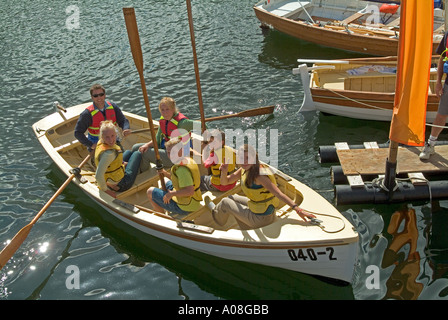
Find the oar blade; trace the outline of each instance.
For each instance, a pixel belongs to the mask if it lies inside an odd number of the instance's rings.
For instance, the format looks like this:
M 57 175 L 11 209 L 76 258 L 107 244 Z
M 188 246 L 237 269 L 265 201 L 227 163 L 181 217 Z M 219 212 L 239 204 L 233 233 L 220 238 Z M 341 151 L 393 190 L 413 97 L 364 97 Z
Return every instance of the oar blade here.
M 136 19 L 135 12 L 134 8 L 123 8 L 123 12 L 125 20 L 126 27 L 131 48 L 131 50 L 135 64 L 139 73 L 143 72 L 143 58 L 141 46 Z
M 30 232 L 32 228 L 33 224 L 30 223 L 22 228 L 14 237 L 5 247 L 0 253 L 0 271 L 22 244 L 27 237 Z

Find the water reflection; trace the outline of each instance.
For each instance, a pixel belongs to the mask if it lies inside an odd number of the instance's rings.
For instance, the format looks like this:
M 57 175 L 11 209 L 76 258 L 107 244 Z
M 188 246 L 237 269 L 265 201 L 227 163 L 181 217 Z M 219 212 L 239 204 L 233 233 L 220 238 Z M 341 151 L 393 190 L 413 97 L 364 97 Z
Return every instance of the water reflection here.
M 357 280 L 354 286 L 355 299 L 370 299 L 381 300 L 388 299 L 401 300 L 434 299 L 446 298 L 448 291 L 448 239 L 446 232 L 448 225 L 448 203 L 445 199 L 440 201 L 433 201 L 427 204 L 407 204 L 377 205 L 373 211 L 365 210 L 358 212 L 352 209 L 348 210 L 360 234 L 359 264 L 357 268 Z M 372 265 L 379 273 L 376 278 L 368 270 Z M 376 287 L 371 285 L 376 283 Z
M 429 275 L 429 281 L 428 285 L 431 285 L 439 279 L 448 279 L 448 239 L 447 235 L 448 219 L 448 208 L 441 205 L 447 203 L 440 201 L 433 201 L 431 207 L 430 218 L 426 229 L 424 230 L 427 237 L 425 251 L 426 261 L 433 273 Z M 433 298 L 444 297 L 448 296 L 448 281 L 445 281 L 443 287 L 440 291 L 433 295 Z
M 100 250 L 89 252 L 89 260 L 103 262 L 89 267 L 96 288 L 108 278 L 115 278 L 120 273 L 120 278 L 133 284 L 131 292 L 126 292 L 122 283 L 116 285 L 109 283 L 106 290 L 96 291 L 94 296 L 90 288 L 84 292 L 79 292 L 80 298 L 88 296 L 97 299 L 102 299 L 108 295 L 134 297 L 140 299 L 153 299 L 150 287 L 169 292 L 176 288 L 178 299 L 210 299 L 210 297 L 229 299 L 354 299 L 351 286 L 339 286 L 311 276 L 281 269 L 217 258 L 184 248 L 142 233 L 122 223 L 94 202 L 86 197 L 82 191 L 72 185 L 66 188 L 64 201 L 73 204 L 73 210 L 81 216 L 82 224 L 76 234 L 93 233 L 90 229 L 101 232 L 101 237 L 108 241 L 108 246 Z M 77 240 L 80 244 L 70 244 L 65 262 L 60 260 L 61 268 L 67 264 L 75 263 L 80 258 L 71 254 L 77 251 L 77 245 L 85 245 L 86 241 Z M 112 246 L 116 252 L 115 256 L 125 256 L 119 262 L 109 253 Z M 200 298 L 192 287 L 192 283 L 203 291 Z M 167 282 L 166 271 L 175 276 Z M 49 288 L 54 285 L 56 278 L 47 284 Z M 155 266 L 164 268 L 164 270 L 154 271 Z M 46 288 L 41 294 L 45 294 L 50 290 Z M 56 179 L 50 173 L 48 179 Z M 98 234 L 94 238 L 101 238 Z M 85 201 L 79 201 L 82 197 Z
M 386 283 L 387 291 L 383 299 L 393 299 L 414 300 L 419 296 L 423 289 L 423 284 L 416 281 L 420 273 L 420 255 L 418 251 L 417 244 L 419 233 L 417 226 L 415 209 L 405 208 L 404 209 L 393 213 L 386 231 L 392 236 L 392 240 L 389 244 L 388 248 L 384 251 L 381 267 L 384 269 L 394 265 L 392 273 Z

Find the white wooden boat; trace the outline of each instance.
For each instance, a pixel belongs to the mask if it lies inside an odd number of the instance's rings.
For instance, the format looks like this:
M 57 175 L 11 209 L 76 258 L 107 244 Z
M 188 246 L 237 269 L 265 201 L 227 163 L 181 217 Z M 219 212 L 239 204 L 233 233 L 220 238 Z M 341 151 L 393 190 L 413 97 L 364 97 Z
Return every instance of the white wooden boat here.
M 380 12 L 381 3 L 353 0 L 312 0 L 308 1 L 288 0 L 264 0 L 257 3 L 254 7 L 255 14 L 263 26 L 268 26 L 299 39 L 325 46 L 350 51 L 381 56 L 392 56 L 397 55 L 399 28 L 399 9 L 393 14 Z M 444 24 L 444 13 L 442 9 L 436 8 L 434 12 L 434 33 L 433 48 L 434 52 L 443 36 Z
M 81 177 L 72 181 L 91 198 L 111 214 L 126 224 L 151 235 L 187 248 L 222 258 L 276 267 L 351 282 L 358 248 L 358 235 L 351 224 L 327 201 L 313 190 L 292 178 L 277 171 L 276 176 L 279 187 L 302 208 L 313 212 L 322 223 L 318 225 L 301 220 L 296 213 L 283 203 L 279 205 L 276 222 L 268 226 L 252 230 L 240 230 L 236 222 L 229 219 L 224 231 L 215 229 L 209 210 L 204 207 L 183 219 L 153 211 L 146 195 L 146 190 L 152 186 L 159 186 L 158 174 L 154 168 L 140 174 L 132 188 L 117 195 L 116 199 L 99 190 L 95 183 L 94 170 L 88 162 L 81 170 Z M 70 175 L 69 170 L 78 166 L 87 155 L 87 150 L 73 137 L 74 127 L 80 113 L 89 104 L 81 104 L 52 114 L 35 123 L 32 127 L 40 143 L 54 162 L 65 174 Z M 132 133 L 121 142 L 127 150 L 135 143 L 149 141 L 150 132 Z M 133 130 L 149 127 L 147 118 L 125 112 Z M 216 204 L 224 197 L 241 190 L 237 187 L 225 193 L 207 193 Z M 193 133 L 193 139 L 203 138 Z M 153 121 L 157 129 L 158 122 Z
M 391 121 L 395 95 L 395 88 L 397 57 L 363 58 L 332 60 L 298 60 L 300 64 L 298 68 L 293 69 L 293 74 L 300 74 L 304 92 L 304 96 L 300 111 L 308 111 L 317 110 L 324 113 L 358 119 L 385 121 Z M 432 67 L 427 106 L 427 122 L 432 123 L 437 112 L 439 99 L 434 93 L 435 87 L 436 69 Z M 437 65 L 438 56 L 433 56 L 432 66 Z M 306 63 L 314 65 L 308 68 Z

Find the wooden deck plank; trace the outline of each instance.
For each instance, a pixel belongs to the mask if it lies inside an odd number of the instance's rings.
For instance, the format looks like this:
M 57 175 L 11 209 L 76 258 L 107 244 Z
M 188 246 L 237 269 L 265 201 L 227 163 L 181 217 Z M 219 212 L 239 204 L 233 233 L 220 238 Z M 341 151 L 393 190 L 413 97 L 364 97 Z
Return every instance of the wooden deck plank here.
M 388 148 L 360 149 L 337 150 L 338 157 L 345 175 L 363 174 L 367 175 L 384 174 L 386 161 L 389 152 Z M 404 148 L 399 146 L 397 165 L 397 173 L 421 172 L 442 171 L 448 172 L 448 145 L 435 146 L 436 154 L 432 155 L 429 161 L 421 161 L 418 156 L 421 148 L 413 147 Z

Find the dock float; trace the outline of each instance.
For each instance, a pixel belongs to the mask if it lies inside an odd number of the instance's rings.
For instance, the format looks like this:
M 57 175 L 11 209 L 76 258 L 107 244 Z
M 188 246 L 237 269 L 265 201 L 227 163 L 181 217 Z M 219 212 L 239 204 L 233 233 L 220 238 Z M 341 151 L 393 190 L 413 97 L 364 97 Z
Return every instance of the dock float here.
M 420 147 L 399 146 L 398 153 L 395 186 L 393 190 L 389 190 L 383 185 L 389 148 L 387 143 L 380 145 L 376 142 L 366 142 L 362 145 L 349 146 L 346 142 L 337 143 L 333 146 L 320 147 L 321 163 L 337 162 L 341 164 L 331 167 L 331 179 L 334 186 L 335 197 L 337 205 L 354 204 L 403 202 L 417 200 L 431 200 L 448 198 L 448 145 L 447 141 L 441 141 L 435 146 L 436 153 L 427 161 L 419 160 Z

